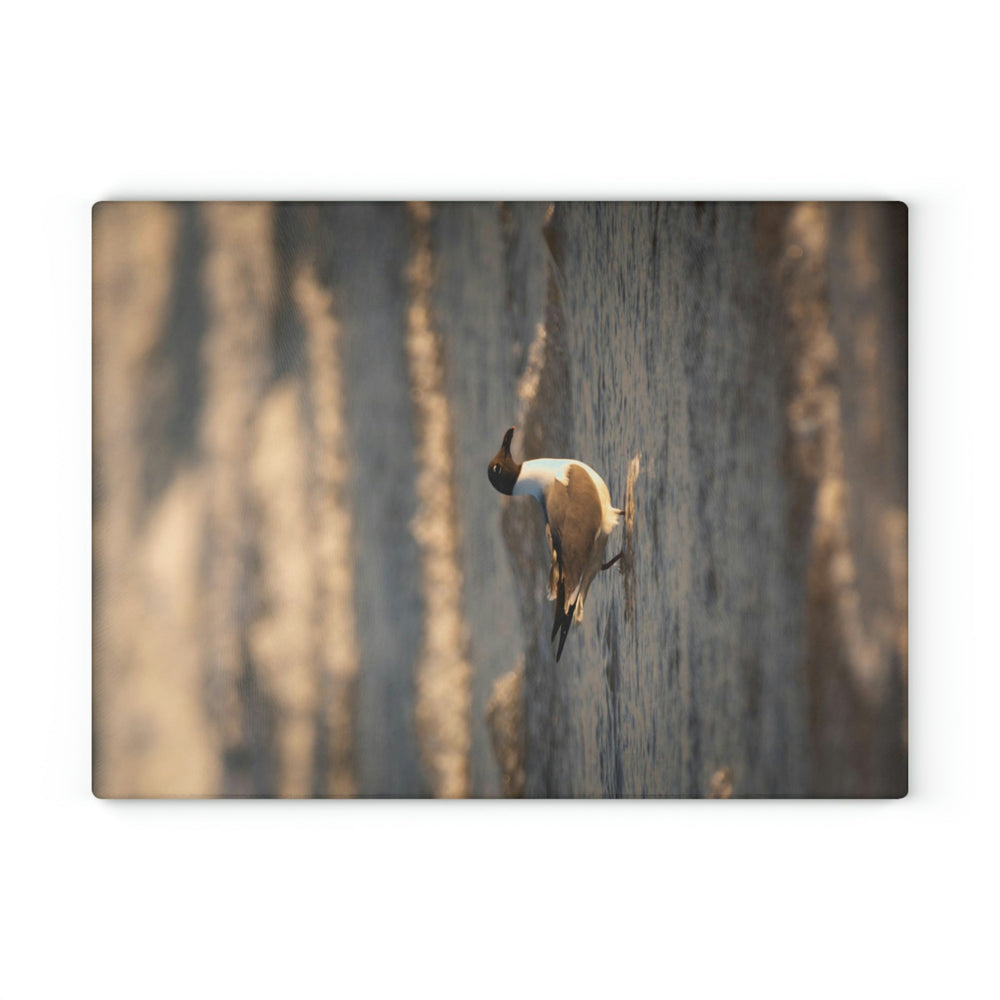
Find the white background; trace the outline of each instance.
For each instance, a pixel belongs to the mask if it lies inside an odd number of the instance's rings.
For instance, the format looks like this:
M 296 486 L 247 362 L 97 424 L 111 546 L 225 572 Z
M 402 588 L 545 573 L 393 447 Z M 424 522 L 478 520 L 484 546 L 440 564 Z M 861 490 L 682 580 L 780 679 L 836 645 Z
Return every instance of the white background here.
M 127 3 L 19 5 L 5 12 L 2 51 L 2 389 L 2 672 L 0 676 L 0 997 L 569 996 L 975 996 L 996 987 L 997 440 L 997 65 L 992 7 L 958 2 L 932 8 L 857 2 L 689 4 L 681 11 L 630 4 L 360 4 L 331 16 L 325 4 L 173 3 L 152 9 Z M 911 794 L 905 801 L 873 803 L 112 803 L 90 797 L 90 204 L 112 197 L 414 197 L 871 197 L 910 203 Z

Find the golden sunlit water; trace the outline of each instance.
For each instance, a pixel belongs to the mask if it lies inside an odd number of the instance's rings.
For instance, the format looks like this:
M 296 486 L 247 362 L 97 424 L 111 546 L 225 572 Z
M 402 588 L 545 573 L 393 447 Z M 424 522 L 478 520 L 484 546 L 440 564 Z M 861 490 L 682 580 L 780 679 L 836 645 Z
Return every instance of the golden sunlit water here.
M 101 796 L 897 796 L 907 791 L 906 207 L 895 204 L 102 203 L 94 211 L 94 791 Z M 486 463 L 513 424 L 515 458 L 576 457 L 599 471 L 627 516 L 607 547 L 625 558 L 595 581 L 557 667 L 545 594 L 549 567 L 541 508 L 531 499 L 499 496 L 486 480 Z

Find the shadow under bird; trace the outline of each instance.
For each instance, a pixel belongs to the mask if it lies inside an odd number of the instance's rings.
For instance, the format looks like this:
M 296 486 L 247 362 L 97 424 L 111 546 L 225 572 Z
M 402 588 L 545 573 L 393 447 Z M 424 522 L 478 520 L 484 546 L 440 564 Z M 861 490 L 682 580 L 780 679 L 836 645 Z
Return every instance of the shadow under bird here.
M 537 458 L 520 463 L 513 461 L 510 448 L 515 427 L 506 432 L 500 449 L 489 463 L 488 476 L 495 489 L 506 495 L 531 495 L 540 502 L 546 521 L 546 534 L 552 550 L 547 599 L 555 601 L 555 617 L 551 639 L 560 634 L 556 658 L 558 663 L 572 620 L 581 621 L 585 599 L 590 585 L 597 573 L 608 569 L 622 557 L 624 550 L 608 562 L 603 561 L 608 537 L 623 518 L 624 510 L 612 506 L 607 485 L 598 473 L 587 465 L 574 459 Z

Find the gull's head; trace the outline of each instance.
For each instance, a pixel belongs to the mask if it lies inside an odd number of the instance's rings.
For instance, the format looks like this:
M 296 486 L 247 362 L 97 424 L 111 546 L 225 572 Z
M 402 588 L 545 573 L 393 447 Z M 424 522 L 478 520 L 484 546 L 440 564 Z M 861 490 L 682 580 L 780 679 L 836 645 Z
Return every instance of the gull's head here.
M 515 428 L 510 427 L 504 436 L 500 449 L 490 462 L 488 468 L 489 480 L 496 490 L 507 495 L 511 495 L 520 471 L 520 464 L 514 462 L 511 455 L 510 447 Z

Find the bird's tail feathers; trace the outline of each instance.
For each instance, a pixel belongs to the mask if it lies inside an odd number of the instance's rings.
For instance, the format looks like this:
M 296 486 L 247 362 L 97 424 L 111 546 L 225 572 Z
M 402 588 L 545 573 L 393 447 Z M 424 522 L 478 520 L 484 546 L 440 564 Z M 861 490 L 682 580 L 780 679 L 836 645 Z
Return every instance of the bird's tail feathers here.
M 553 642 L 562 625 L 565 614 L 565 589 L 563 579 L 558 579 L 556 592 L 551 595 L 550 599 L 556 600 L 554 622 L 550 638 Z
M 556 661 L 559 661 L 570 627 L 574 619 L 578 598 L 574 595 L 573 603 L 567 607 L 564 579 L 560 576 L 557 589 L 554 621 L 550 641 L 554 641 L 558 632 L 559 642 L 556 655 Z
M 556 661 L 558 662 L 560 658 L 568 633 L 571 624 L 573 620 L 576 604 L 574 603 L 563 616 L 560 639 L 556 655 Z

